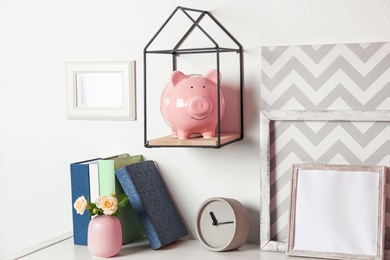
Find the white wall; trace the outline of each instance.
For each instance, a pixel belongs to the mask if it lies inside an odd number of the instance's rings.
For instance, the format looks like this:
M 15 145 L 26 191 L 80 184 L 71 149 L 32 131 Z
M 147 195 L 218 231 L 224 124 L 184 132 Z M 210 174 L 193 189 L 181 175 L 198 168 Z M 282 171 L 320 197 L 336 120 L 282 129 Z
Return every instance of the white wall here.
M 0 0 L 0 160 L 1 164 L 0 181 L 0 258 L 72 230 L 70 191 L 69 164 L 74 161 L 126 152 L 133 154 L 143 154 L 145 158 L 157 161 L 179 206 L 193 239 L 195 215 L 199 205 L 207 198 L 213 196 L 233 197 L 241 201 L 250 211 L 251 230 L 248 242 L 259 243 L 259 141 L 258 112 L 260 108 L 260 46 L 265 45 L 276 45 L 390 41 L 390 2 L 382 0 L 338 0 L 321 1 L 317 0 L 275 1 L 254 0 L 250 1 L 216 0 L 181 1 L 177 0 L 158 1 L 104 0 L 37 0 L 33 1 L 13 0 Z M 143 148 L 143 110 L 142 51 L 145 45 L 166 18 L 179 5 L 210 11 L 240 42 L 245 50 L 245 136 L 245 140 L 219 149 Z M 137 60 L 137 97 L 138 121 L 88 121 L 70 120 L 66 119 L 65 72 L 64 62 L 70 60 L 107 60 Z

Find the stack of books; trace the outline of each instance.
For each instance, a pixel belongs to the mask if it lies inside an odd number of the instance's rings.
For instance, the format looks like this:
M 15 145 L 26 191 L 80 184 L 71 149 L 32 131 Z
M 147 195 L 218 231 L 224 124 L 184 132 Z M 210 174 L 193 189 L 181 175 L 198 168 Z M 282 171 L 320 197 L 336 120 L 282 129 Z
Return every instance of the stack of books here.
M 136 239 L 146 235 L 153 249 L 158 249 L 188 235 L 187 230 L 156 164 L 154 161 L 143 161 L 142 155 L 129 156 L 128 154 L 119 154 L 114 156 L 103 158 L 96 158 L 70 164 L 72 199 L 73 228 L 74 242 L 75 245 L 87 245 L 88 225 L 91 218 L 87 212 L 80 216 L 73 207 L 73 204 L 78 197 L 83 196 L 89 201 L 93 201 L 99 196 L 107 196 L 115 192 L 117 195 L 125 193 L 129 198 L 129 202 L 126 207 L 121 209 L 119 217 L 122 225 L 122 240 L 124 245 Z

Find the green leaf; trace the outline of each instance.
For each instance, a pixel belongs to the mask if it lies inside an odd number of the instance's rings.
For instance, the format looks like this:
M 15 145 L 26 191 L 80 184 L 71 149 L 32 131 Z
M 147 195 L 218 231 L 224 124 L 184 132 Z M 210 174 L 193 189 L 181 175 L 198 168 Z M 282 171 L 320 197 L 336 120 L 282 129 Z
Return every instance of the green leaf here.
M 117 200 L 120 201 L 127 198 L 127 195 L 125 194 L 121 194 L 117 196 Z
M 118 201 L 118 206 L 119 208 L 123 208 L 127 203 L 129 201 L 127 196 L 124 194 L 122 194 L 117 197 Z
M 96 208 L 96 204 L 91 202 L 88 202 L 87 205 L 87 209 L 90 209 L 88 210 L 95 208 Z

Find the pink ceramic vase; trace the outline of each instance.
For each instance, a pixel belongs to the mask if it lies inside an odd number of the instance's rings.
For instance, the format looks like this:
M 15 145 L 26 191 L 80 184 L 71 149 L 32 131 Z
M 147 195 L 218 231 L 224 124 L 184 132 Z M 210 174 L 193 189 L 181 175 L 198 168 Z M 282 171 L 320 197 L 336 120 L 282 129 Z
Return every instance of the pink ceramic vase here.
M 102 216 L 97 216 L 91 219 L 88 229 L 88 248 L 92 255 L 99 257 L 111 257 L 116 255 L 120 252 L 122 245 L 122 231 L 121 224 L 118 218 L 114 216 L 106 215 L 100 215 Z

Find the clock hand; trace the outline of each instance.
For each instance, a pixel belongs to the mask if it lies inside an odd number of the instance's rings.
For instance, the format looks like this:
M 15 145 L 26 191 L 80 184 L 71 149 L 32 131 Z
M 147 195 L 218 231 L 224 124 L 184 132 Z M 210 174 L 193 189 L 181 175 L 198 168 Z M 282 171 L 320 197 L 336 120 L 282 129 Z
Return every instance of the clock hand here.
M 218 225 L 218 221 L 213 212 L 212 211 L 209 213 L 213 222 L 212 221 L 212 225 L 217 226 Z
M 230 224 L 234 223 L 234 221 L 229 221 L 227 222 L 221 222 L 217 223 L 217 225 Z

